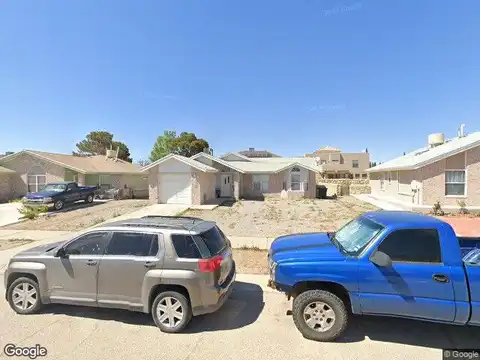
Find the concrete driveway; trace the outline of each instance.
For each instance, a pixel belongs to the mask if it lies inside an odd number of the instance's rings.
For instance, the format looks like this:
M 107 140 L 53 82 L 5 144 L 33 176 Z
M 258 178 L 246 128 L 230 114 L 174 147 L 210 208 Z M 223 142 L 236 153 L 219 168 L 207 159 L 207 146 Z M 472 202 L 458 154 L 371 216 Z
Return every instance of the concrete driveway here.
M 45 308 L 43 314 L 24 316 L 15 314 L 9 307 L 2 294 L 0 301 L 0 346 L 2 350 L 6 344 L 12 343 L 18 346 L 34 346 L 38 344 L 48 349 L 48 359 L 108 359 L 114 355 L 115 359 L 163 359 L 176 360 L 217 358 L 222 359 L 243 360 L 246 356 L 251 360 L 280 359 L 303 359 L 307 360 L 356 359 L 441 359 L 441 348 L 476 348 L 480 342 L 480 329 L 448 326 L 394 319 L 376 318 L 353 319 L 346 336 L 338 343 L 317 343 L 304 339 L 296 329 L 290 316 L 285 315 L 289 305 L 284 296 L 256 284 L 264 285 L 265 277 L 239 275 L 235 290 L 229 300 L 219 312 L 193 319 L 187 333 L 170 335 L 162 333 L 155 327 L 149 315 L 118 310 L 94 309 L 54 305 Z M 3 295 L 3 280 L 0 275 L 0 290 Z
M 154 215 L 165 216 L 174 216 L 181 213 L 185 212 L 189 207 L 188 205 L 172 204 L 155 204 L 140 209 L 136 211 L 129 213 L 107 220 L 105 223 L 121 220 L 137 218 L 150 215 L 150 216 Z
M 22 205 L 19 203 L 8 203 L 4 204 L 0 204 L 0 227 L 6 225 L 10 224 L 15 223 L 19 220 L 20 216 L 18 209 L 20 209 Z

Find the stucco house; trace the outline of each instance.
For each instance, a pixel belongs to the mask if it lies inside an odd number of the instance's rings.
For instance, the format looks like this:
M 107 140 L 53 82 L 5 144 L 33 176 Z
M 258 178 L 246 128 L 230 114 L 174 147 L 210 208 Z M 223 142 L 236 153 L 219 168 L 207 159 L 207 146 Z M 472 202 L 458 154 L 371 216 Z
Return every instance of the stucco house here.
M 200 153 L 190 158 L 171 154 L 143 168 L 143 172 L 148 173 L 149 181 L 149 196 L 151 200 L 160 203 L 198 204 L 210 203 L 218 196 L 228 198 L 259 198 L 270 195 L 281 195 L 291 198 L 314 198 L 316 194 L 316 188 L 315 175 L 318 170 L 314 159 L 274 157 L 266 158 L 252 158 L 236 153 L 231 153 L 218 157 L 205 153 Z
M 463 126 L 458 137 L 446 140 L 442 133 L 432 134 L 428 137 L 428 145 L 424 147 L 366 170 L 370 175 L 370 183 L 372 196 L 382 199 L 396 201 L 414 208 L 431 208 L 438 200 L 444 208 L 457 208 L 460 200 L 464 201 L 468 207 L 474 208 L 480 206 L 480 132 L 475 132 L 467 135 L 463 133 Z
M 40 190 L 45 183 L 57 181 L 76 181 L 81 185 L 92 186 L 99 185 L 103 188 L 120 188 L 126 186 L 133 189 L 137 197 L 147 196 L 148 190 L 148 180 L 146 175 L 140 171 L 140 166 L 109 156 L 98 155 L 92 156 L 78 156 L 29 150 L 24 150 L 0 158 L 0 200 L 6 200 L 22 196 L 29 192 L 35 192 Z

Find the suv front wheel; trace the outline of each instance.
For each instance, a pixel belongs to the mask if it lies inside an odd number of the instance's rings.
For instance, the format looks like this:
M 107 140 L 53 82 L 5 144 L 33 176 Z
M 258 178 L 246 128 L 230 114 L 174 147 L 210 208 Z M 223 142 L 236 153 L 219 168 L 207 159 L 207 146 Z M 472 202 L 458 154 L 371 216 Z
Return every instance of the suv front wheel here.
M 157 295 L 152 305 L 151 311 L 154 322 L 159 327 L 162 332 L 171 333 L 177 333 L 182 331 L 189 323 L 192 317 L 192 311 L 189 300 L 181 293 L 173 291 L 166 291 Z
M 32 314 L 38 312 L 42 305 L 39 288 L 37 282 L 29 278 L 24 277 L 20 277 L 14 281 L 8 288 L 7 297 L 9 304 L 12 309 L 19 314 Z

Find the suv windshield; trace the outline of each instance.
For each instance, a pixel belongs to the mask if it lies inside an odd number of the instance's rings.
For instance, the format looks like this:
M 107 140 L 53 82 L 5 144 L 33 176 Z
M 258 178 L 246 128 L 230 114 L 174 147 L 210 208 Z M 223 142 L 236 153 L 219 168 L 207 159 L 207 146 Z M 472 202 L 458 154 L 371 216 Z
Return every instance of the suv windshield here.
M 49 191 L 60 192 L 65 191 L 66 187 L 66 185 L 64 184 L 46 184 L 42 189 L 42 191 Z
M 376 223 L 363 217 L 359 217 L 346 224 L 335 233 L 331 238 L 332 242 L 338 246 L 342 251 L 348 255 L 355 256 L 359 254 L 370 242 L 373 238 L 383 230 L 383 226 Z
M 219 254 L 225 247 L 227 243 L 226 239 L 222 235 L 216 227 L 212 227 L 211 229 L 198 235 L 193 236 L 203 255 L 203 253 L 208 250 L 208 255 L 213 256 Z

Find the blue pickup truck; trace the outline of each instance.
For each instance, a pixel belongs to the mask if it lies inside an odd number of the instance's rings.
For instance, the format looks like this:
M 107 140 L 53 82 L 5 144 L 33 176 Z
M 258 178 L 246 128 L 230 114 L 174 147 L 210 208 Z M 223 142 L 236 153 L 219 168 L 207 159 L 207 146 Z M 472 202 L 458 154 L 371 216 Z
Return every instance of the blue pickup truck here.
M 80 186 L 75 182 L 57 182 L 53 183 L 49 183 L 44 186 L 40 192 L 29 193 L 22 199 L 25 204 L 53 206 L 57 210 L 61 210 L 65 204 L 80 201 L 84 201 L 88 203 L 92 203 L 94 199 L 94 195 L 97 188 L 95 187 L 88 187 Z
M 346 329 L 350 314 L 398 317 L 458 325 L 471 325 L 480 326 L 480 238 L 457 237 L 452 227 L 439 219 L 410 212 L 381 211 L 365 213 L 353 220 L 334 233 L 313 233 L 282 236 L 274 240 L 269 250 L 268 259 L 270 275 L 269 286 L 287 294 L 288 298 L 293 297 L 292 312 L 294 323 L 305 338 L 320 341 L 331 341 L 341 336 Z

